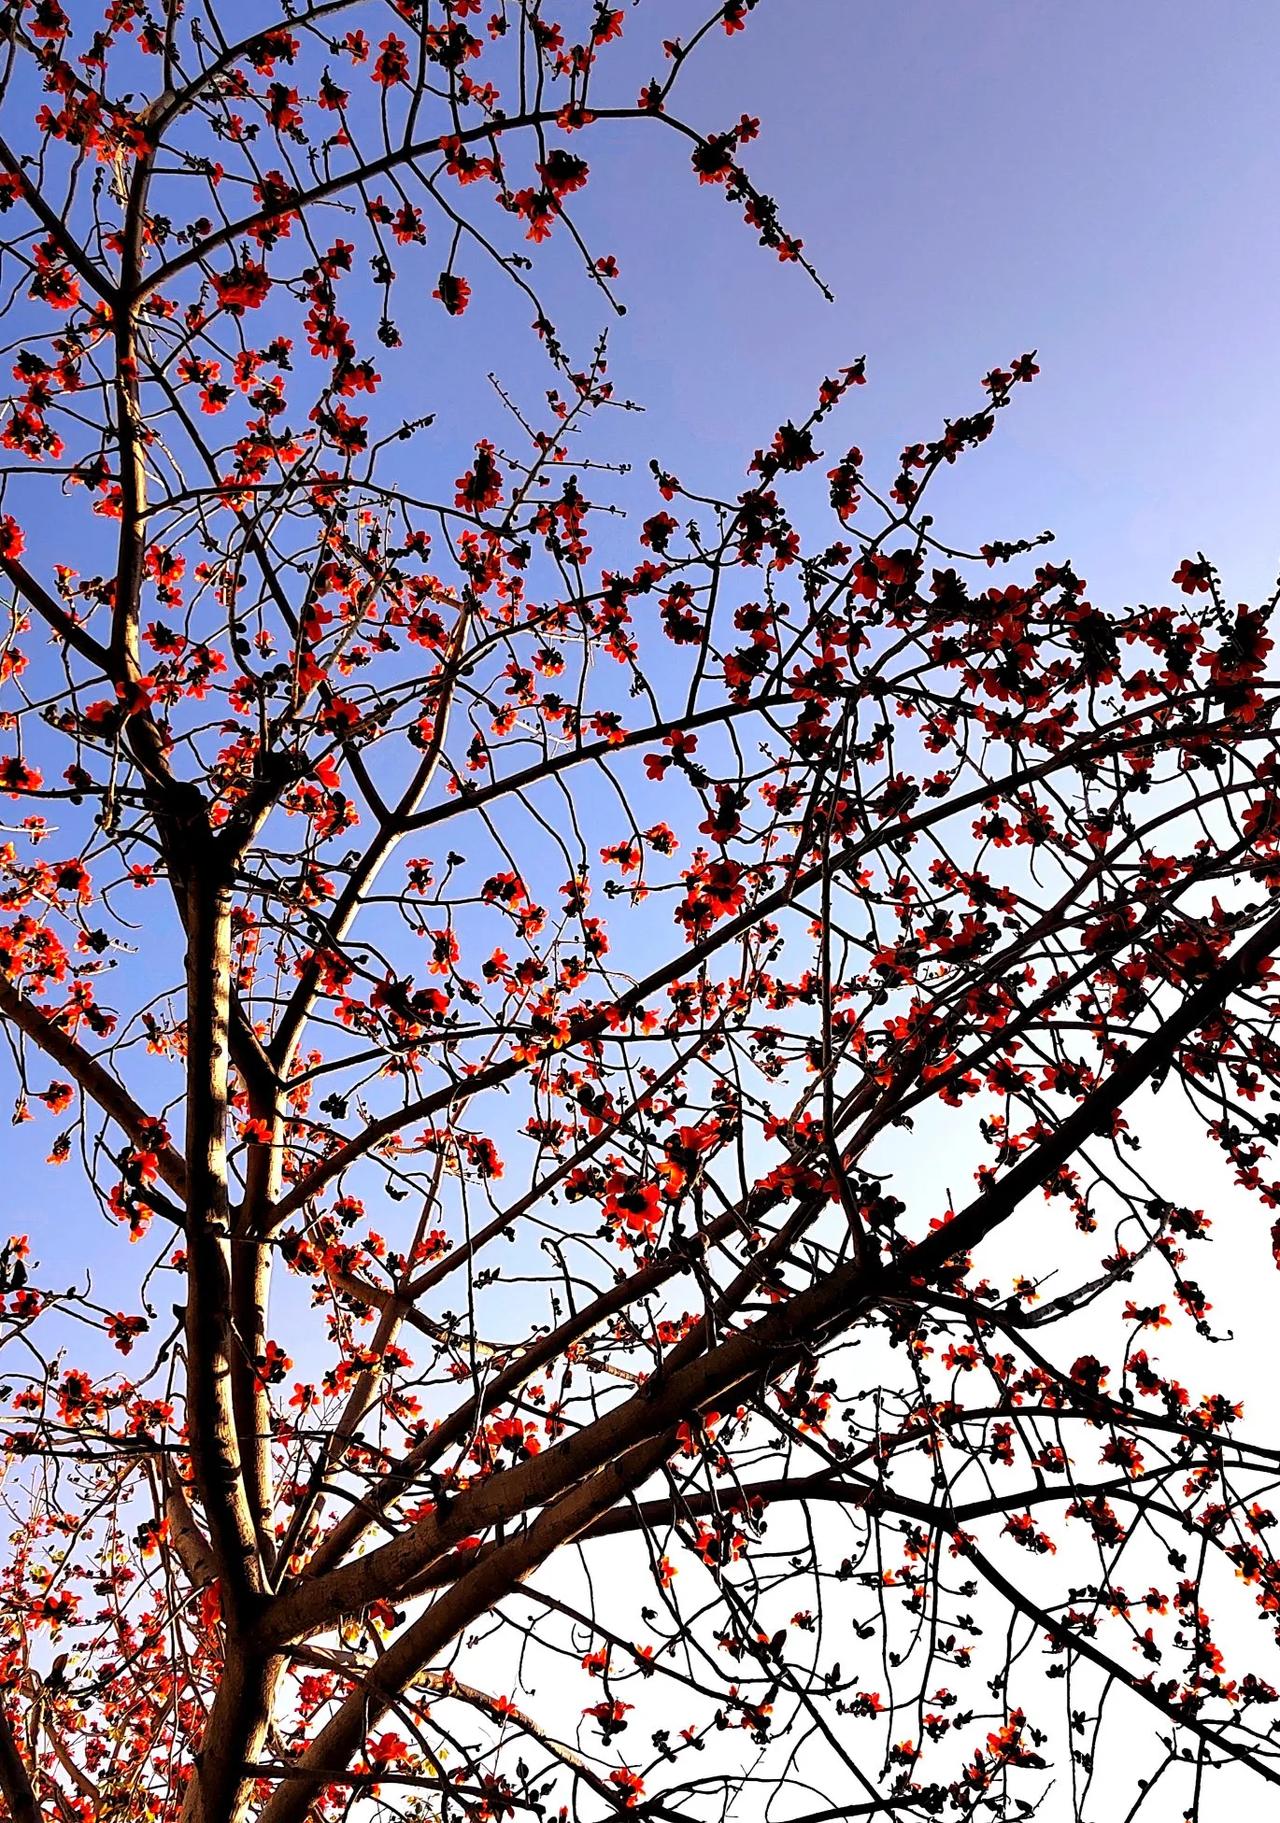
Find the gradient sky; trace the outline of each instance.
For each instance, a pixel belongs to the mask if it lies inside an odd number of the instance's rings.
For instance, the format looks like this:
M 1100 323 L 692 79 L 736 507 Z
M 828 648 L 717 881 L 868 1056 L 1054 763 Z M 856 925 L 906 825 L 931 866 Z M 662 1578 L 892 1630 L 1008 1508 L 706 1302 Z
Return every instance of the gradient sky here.
M 1178 561 L 1203 549 L 1222 570 L 1228 598 L 1258 598 L 1280 570 L 1280 458 L 1272 445 L 1280 388 L 1277 333 L 1280 5 L 1180 0 L 763 0 L 740 37 L 715 36 L 681 79 L 679 111 L 703 126 L 727 127 L 745 110 L 764 124 L 745 162 L 837 295 L 829 304 L 801 273 L 761 250 L 719 189 L 693 183 L 686 146 L 656 130 L 589 135 L 593 180 L 575 212 L 594 250 L 618 255 L 628 316 L 610 331 L 615 379 L 647 416 L 614 420 L 605 433 L 610 452 L 636 463 L 657 454 L 694 489 L 736 491 L 750 453 L 781 421 L 807 413 L 822 375 L 865 354 L 870 382 L 844 408 L 827 446 L 857 440 L 873 474 L 891 475 L 899 449 L 978 404 L 981 374 L 1035 347 L 1043 373 L 1001 417 L 997 436 L 930 489 L 942 536 L 970 543 L 1054 530 L 1101 606 L 1167 598 Z M 461 472 L 469 440 L 496 427 L 486 370 L 533 394 L 550 378 L 529 353 L 526 306 L 464 261 L 477 286 L 465 321 L 403 312 L 404 354 L 383 364 L 399 388 L 394 409 L 439 413 L 423 457 L 432 482 Z M 6 1141 L 7 1231 L 34 1227 L 53 1283 L 114 1260 L 91 1209 L 66 1226 L 61 1259 L 40 1216 L 81 1185 L 43 1166 L 54 1123 L 44 1116 Z M 1275 1298 L 1265 1225 L 1253 1204 L 1243 1209 L 1234 1286 L 1214 1274 L 1220 1325 L 1269 1339 Z M 581 351 L 606 318 L 597 294 L 551 260 L 546 275 L 561 324 Z M 626 56 L 703 18 L 698 0 L 648 0 L 628 19 Z M 1186 1151 L 1172 1122 L 1165 1136 L 1191 1198 L 1209 1200 L 1223 1180 Z M 899 1181 L 938 1198 L 937 1152 L 922 1144 Z M 32 527 L 33 557 L 46 563 L 65 555 L 52 522 Z M 243 0 L 244 24 L 266 17 L 257 0 Z M 643 52 L 636 83 L 654 72 Z
M 1182 554 L 1201 547 L 1221 565 L 1229 594 L 1258 595 L 1280 566 L 1274 421 L 1280 381 L 1275 323 L 1280 260 L 1274 223 L 1280 128 L 1274 104 L 1280 9 L 1239 4 L 1193 5 L 1181 0 L 1080 0 L 1067 7 L 984 0 L 764 0 L 744 32 L 690 66 L 680 105 L 690 118 L 728 125 L 743 108 L 765 123 L 748 162 L 838 296 L 829 306 L 799 274 L 760 250 L 717 190 L 689 194 L 687 163 L 679 147 L 620 141 L 596 198 L 617 183 L 630 199 L 629 219 L 606 239 L 621 260 L 630 315 L 613 340 L 620 379 L 648 407 L 655 435 L 736 471 L 740 452 L 807 403 L 821 370 L 865 352 L 872 382 L 842 418 L 874 463 L 972 405 L 981 373 L 1029 347 L 1039 348 L 1043 375 L 1001 421 L 999 436 L 937 493 L 980 536 L 1014 536 L 1052 526 L 1101 600 L 1162 595 Z M 673 30 L 690 20 L 689 0 L 670 6 Z

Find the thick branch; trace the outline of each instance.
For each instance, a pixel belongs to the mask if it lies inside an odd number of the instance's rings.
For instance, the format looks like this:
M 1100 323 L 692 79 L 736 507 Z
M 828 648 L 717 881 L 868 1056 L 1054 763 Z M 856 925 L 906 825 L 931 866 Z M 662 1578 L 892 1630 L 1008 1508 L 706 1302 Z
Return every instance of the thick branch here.
M 247 1619 L 246 1597 L 262 1591 L 263 1577 L 254 1524 L 247 1497 L 231 1385 L 233 1357 L 244 1346 L 234 1329 L 226 1159 L 230 951 L 230 902 L 225 886 L 198 863 L 192 867 L 188 896 L 188 1073 L 186 1147 L 189 1179 L 186 1327 L 189 1426 L 196 1480 L 220 1577 L 224 1580 L 231 1609 Z
M 34 609 L 63 641 L 105 674 L 110 670 L 110 654 L 31 574 L 16 557 L 0 557 L 0 566 L 28 605 Z
M 41 1811 L 35 1795 L 30 1775 L 19 1751 L 14 1730 L 0 1702 L 0 1792 L 4 1796 L 12 1823 L 41 1823 Z
M 63 218 L 46 200 L 28 174 L 22 162 L 4 140 L 0 140 L 0 165 L 19 185 L 23 200 L 56 245 L 61 254 L 97 296 L 109 303 L 115 298 L 115 289 L 110 280 L 88 257 L 78 241 L 69 231 Z
M 155 1125 L 123 1086 L 67 1032 L 6 980 L 0 980 L 0 1017 L 7 1018 L 42 1051 L 68 1073 L 83 1092 L 125 1133 L 136 1148 L 153 1152 L 161 1179 L 182 1199 L 187 1195 L 187 1177 L 184 1159 L 174 1146 L 156 1144 Z

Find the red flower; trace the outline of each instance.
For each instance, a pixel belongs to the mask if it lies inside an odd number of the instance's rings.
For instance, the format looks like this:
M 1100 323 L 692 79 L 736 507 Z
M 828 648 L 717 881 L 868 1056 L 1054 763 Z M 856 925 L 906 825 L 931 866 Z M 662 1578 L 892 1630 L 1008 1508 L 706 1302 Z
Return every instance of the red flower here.
M 453 316 L 459 316 L 466 310 L 471 296 L 471 288 L 469 282 L 463 277 L 447 272 L 441 272 L 433 296 L 442 303 L 447 312 Z
M 370 1739 L 367 1748 L 367 1757 L 373 1765 L 386 1765 L 405 1762 L 411 1757 L 408 1743 L 400 1736 L 393 1732 L 385 1732 Z
M 745 903 L 746 891 L 739 863 L 729 858 L 708 862 L 699 850 L 694 865 L 684 876 L 689 883 L 686 897 L 676 908 L 676 920 L 684 924 L 691 941 L 704 934 L 718 921 L 739 911 Z
M 556 198 L 571 193 L 583 187 L 586 183 L 589 172 L 585 161 L 562 148 L 556 148 L 550 152 L 547 158 L 537 166 L 538 173 L 548 191 Z
M 258 1358 L 255 1377 L 260 1388 L 264 1388 L 268 1385 L 281 1383 L 292 1365 L 291 1359 L 273 1340 L 268 1340 L 263 1354 Z
M 691 162 L 701 184 L 725 182 L 734 169 L 730 148 L 732 143 L 729 135 L 716 135 L 695 150 Z
M 213 274 L 212 283 L 220 305 L 231 315 L 239 317 L 247 310 L 259 308 L 264 302 L 271 288 L 272 282 L 264 266 L 245 257 L 224 274 Z
M 611 1782 L 617 1786 L 621 1792 L 626 1794 L 625 1801 L 627 1808 L 633 1808 L 644 1791 L 644 1783 L 641 1776 L 627 1768 L 614 1769 L 610 1776 Z
M 1171 579 L 1186 593 L 1208 592 L 1211 586 L 1211 567 L 1205 562 L 1194 562 L 1190 559 L 1184 559 Z
M 380 43 L 379 53 L 371 73 L 373 81 L 384 88 L 407 82 L 409 77 L 409 63 L 404 42 L 394 35 L 390 35 Z
M 147 1331 L 149 1325 L 145 1317 L 118 1313 L 105 1319 L 107 1332 L 120 1353 L 127 1355 L 131 1352 L 136 1338 Z
M 476 459 L 473 467 L 456 480 L 455 504 L 460 508 L 482 513 L 498 505 L 502 496 L 502 478 L 496 463 L 493 445 L 486 440 L 476 445 Z
M 25 793 L 38 790 L 42 784 L 42 775 L 15 756 L 0 756 L 0 787 L 10 796 L 15 798 Z
M 632 1184 L 624 1179 L 615 1179 L 604 1206 L 604 1219 L 626 1232 L 620 1239 L 625 1240 L 626 1234 L 649 1242 L 654 1239 L 661 1224 L 660 1190 L 657 1184 Z

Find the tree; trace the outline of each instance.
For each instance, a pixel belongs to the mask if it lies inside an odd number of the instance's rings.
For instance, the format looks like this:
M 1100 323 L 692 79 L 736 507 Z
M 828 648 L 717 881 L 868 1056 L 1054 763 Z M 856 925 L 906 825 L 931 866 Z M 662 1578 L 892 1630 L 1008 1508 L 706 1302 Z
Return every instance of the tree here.
M 1268 1729 L 1280 1584 L 1265 1501 L 1280 1460 L 1204 1372 L 1212 1304 L 1194 1276 L 1214 1225 L 1148 1159 L 1157 1088 L 1223 1153 L 1241 1193 L 1276 1207 L 1280 814 L 1268 603 L 1232 611 L 1202 554 L 1180 563 L 1169 605 L 1103 610 L 1040 539 L 949 549 L 924 506 L 931 479 L 988 437 L 1035 358 L 989 372 L 973 409 L 907 450 L 887 492 L 833 436 L 862 362 L 826 380 L 721 500 L 655 465 L 635 544 L 614 509 L 639 494 L 582 440 L 613 397 L 602 343 L 586 361 L 564 343 L 534 287 L 541 242 L 573 253 L 610 308 L 616 274 L 574 220 L 598 134 L 633 132 L 636 158 L 673 141 L 775 255 L 817 276 L 739 160 L 758 123 L 700 129 L 675 112 L 687 59 L 746 26 L 756 0 L 725 0 L 685 41 L 644 47 L 660 75 L 622 93 L 650 9 L 568 5 L 563 27 L 532 1 L 300 1 L 242 38 L 214 10 L 114 0 L 101 23 L 56 0 L 8 4 L 0 187 L 14 388 L 4 412 L 5 790 L 1 1007 L 21 1120 L 52 1117 L 50 1220 L 1 1256 L 10 1537 L 0 1612 L 0 1788 L 13 1818 L 292 1823 L 311 1817 L 723 1816 L 829 1817 L 1029 1814 L 1055 1772 L 1081 1815 L 1113 1709 L 1147 1780 L 1198 1811 L 1205 1774 L 1225 1764 L 1280 1783 Z M 444 346 L 485 278 L 527 303 L 552 383 L 538 412 L 503 393 L 510 448 L 479 435 L 440 490 L 426 422 L 401 422 L 380 370 Z

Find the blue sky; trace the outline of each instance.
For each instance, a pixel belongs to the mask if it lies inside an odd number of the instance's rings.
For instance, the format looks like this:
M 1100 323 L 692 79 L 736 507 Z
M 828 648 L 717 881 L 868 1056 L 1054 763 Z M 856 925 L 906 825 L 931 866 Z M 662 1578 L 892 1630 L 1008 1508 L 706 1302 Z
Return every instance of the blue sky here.
M 1001 423 L 999 438 L 958 470 L 945 498 L 963 528 L 998 537 L 1053 527 L 1101 598 L 1160 595 L 1184 549 L 1205 548 L 1240 596 L 1265 590 L 1280 560 L 1273 422 L 1277 392 L 1275 188 L 1279 129 L 1273 103 L 1280 17 L 1270 6 L 1196 6 L 1173 0 L 1034 6 L 993 1 L 765 0 L 743 33 L 689 67 L 682 105 L 689 117 L 727 124 L 743 109 L 764 119 L 749 163 L 838 295 L 830 306 L 796 272 L 763 254 L 716 191 L 691 195 L 680 150 L 620 140 L 596 201 L 616 182 L 628 198 L 625 224 L 607 241 L 621 259 L 629 316 L 613 340 L 620 381 L 647 406 L 655 442 L 735 469 L 740 451 L 807 402 L 819 371 L 865 352 L 872 381 L 845 419 L 870 458 L 888 463 L 902 442 L 930 433 L 941 415 L 967 410 L 986 367 L 1037 346 L 1044 373 Z
M 974 404 L 981 374 L 1029 347 L 1039 348 L 1043 373 L 1002 422 L 1000 435 L 938 490 L 960 535 L 1009 536 L 1053 526 L 1102 601 L 1162 593 L 1180 556 L 1204 547 L 1241 597 L 1266 590 L 1280 561 L 1271 425 L 1280 388 L 1274 322 L 1280 258 L 1272 225 L 1279 131 L 1272 90 L 1280 49 L 1280 12 L 1231 0 L 1207 9 L 1184 0 L 1079 0 L 1071 7 L 983 0 L 761 0 L 742 34 L 713 33 L 679 79 L 678 111 L 703 127 L 729 126 L 744 110 L 764 123 L 746 162 L 836 292 L 835 304 L 757 245 L 718 187 L 694 183 L 684 142 L 646 126 L 594 131 L 582 141 L 594 178 L 574 207 L 593 250 L 618 255 L 628 316 L 611 326 L 611 356 L 620 387 L 646 408 L 645 419 L 614 420 L 618 455 L 660 455 L 698 479 L 732 488 L 755 443 L 808 403 L 824 371 L 865 353 L 871 382 L 838 423 L 886 473 L 899 447 Z M 551 378 L 528 346 L 529 308 L 468 252 L 460 263 L 477 287 L 471 310 L 455 323 L 419 298 L 419 268 L 409 250 L 397 309 L 406 348 L 379 361 L 407 409 L 438 412 L 424 459 L 451 481 L 482 416 L 500 424 L 484 375 L 493 368 L 528 399 Z M 694 0 L 643 0 L 607 66 L 623 100 L 654 71 L 661 36 L 686 34 L 705 12 Z M 535 274 L 581 356 L 609 314 L 556 237 Z M 445 250 L 438 231 L 418 264 L 433 285 Z M 229 26 L 251 28 L 262 10 L 244 0 L 226 9 Z M 26 140 L 19 118 L 41 100 L 32 90 L 12 97 L 14 137 Z M 577 25 L 586 0 L 565 0 L 566 23 Z M 334 213 L 324 223 L 335 235 L 351 229 Z

